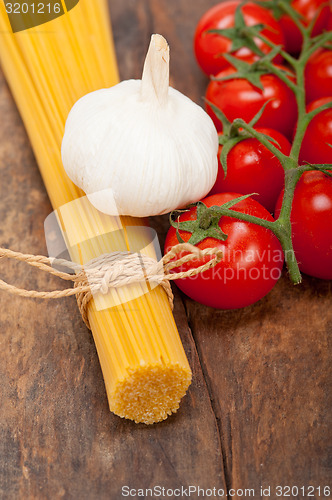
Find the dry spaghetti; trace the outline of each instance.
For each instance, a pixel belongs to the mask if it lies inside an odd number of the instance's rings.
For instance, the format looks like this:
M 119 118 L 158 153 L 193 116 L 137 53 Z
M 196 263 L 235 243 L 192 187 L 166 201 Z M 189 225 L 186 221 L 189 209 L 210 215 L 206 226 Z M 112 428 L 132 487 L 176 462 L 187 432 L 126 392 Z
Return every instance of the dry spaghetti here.
M 129 228 L 145 226 L 147 221 L 127 217 L 113 218 L 98 212 L 85 200 L 84 194 L 69 179 L 65 173 L 61 161 L 60 148 L 67 116 L 71 108 L 78 99 L 89 92 L 116 84 L 119 80 L 106 0 L 81 0 L 71 11 L 39 27 L 12 34 L 4 3 L 0 1 L 0 63 L 25 125 L 53 208 L 57 210 L 59 222 L 72 261 L 82 265 L 101 255 L 116 252 L 140 252 L 151 257 L 156 258 L 152 242 L 139 231 L 134 239 Z M 150 424 L 164 419 L 176 410 L 191 381 L 191 372 L 165 292 L 160 285 L 150 289 L 144 281 L 112 289 L 101 297 L 103 307 L 97 308 L 94 298 L 88 301 L 86 309 L 101 365 L 111 411 L 123 417 Z

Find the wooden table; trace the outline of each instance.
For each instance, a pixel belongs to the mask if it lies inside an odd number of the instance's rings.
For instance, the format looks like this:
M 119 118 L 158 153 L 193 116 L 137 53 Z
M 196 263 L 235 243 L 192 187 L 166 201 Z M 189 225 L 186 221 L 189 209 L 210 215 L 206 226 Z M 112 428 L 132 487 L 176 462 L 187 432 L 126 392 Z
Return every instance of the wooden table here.
M 218 311 L 201 306 L 176 292 L 175 316 L 193 372 L 193 382 L 176 415 L 155 426 L 136 425 L 109 413 L 99 362 L 91 335 L 82 322 L 73 298 L 47 303 L 0 294 L 0 499 L 22 499 L 122 499 L 121 488 L 126 485 L 137 489 L 158 486 L 175 489 L 192 485 L 225 490 L 218 498 L 248 498 L 251 492 L 233 490 L 254 489 L 255 498 L 263 498 L 259 488 L 271 486 L 271 498 L 278 498 L 276 486 L 323 487 L 328 484 L 331 466 L 328 460 L 328 442 L 331 426 L 330 411 L 328 335 L 332 329 L 331 283 L 305 277 L 301 286 L 293 287 L 285 275 L 269 295 L 254 306 L 238 311 Z M 144 56 L 151 33 L 162 33 L 170 42 L 172 85 L 201 104 L 207 82 L 195 63 L 192 48 L 193 31 L 199 18 L 207 8 L 217 2 L 212 0 L 110 0 L 116 46 L 122 79 L 140 77 Z M 2 74 L 0 74 L 0 244 L 23 252 L 46 253 L 43 224 L 51 209 L 23 125 Z M 1 264 L 0 276 L 16 285 L 42 289 L 63 286 L 56 280 L 7 261 Z M 158 228 L 162 242 L 167 225 L 165 218 L 156 218 L 152 223 Z M 308 490 L 300 491 L 296 498 L 309 498 Z M 316 488 L 313 498 L 323 498 Z M 209 498 L 205 496 L 192 494 L 191 498 Z

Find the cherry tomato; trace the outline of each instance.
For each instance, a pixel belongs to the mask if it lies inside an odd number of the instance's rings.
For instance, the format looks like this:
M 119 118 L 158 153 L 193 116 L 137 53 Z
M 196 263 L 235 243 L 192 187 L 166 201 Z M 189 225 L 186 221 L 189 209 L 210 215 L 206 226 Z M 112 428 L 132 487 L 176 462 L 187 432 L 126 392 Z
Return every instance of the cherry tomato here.
M 219 220 L 219 227 L 229 236 L 225 242 L 209 237 L 197 244 L 198 248 L 203 249 L 216 247 L 222 250 L 224 257 L 222 261 L 213 268 L 190 278 L 176 280 L 178 287 L 187 295 L 197 301 L 208 306 L 224 309 L 234 309 L 244 307 L 254 303 L 266 295 L 273 287 L 279 279 L 283 263 L 283 253 L 279 242 L 272 232 L 260 226 L 233 218 L 224 216 Z M 270 221 L 274 220 L 269 212 L 255 200 L 249 198 L 236 204 L 233 208 L 239 212 L 252 214 Z M 207 206 L 219 206 L 239 196 L 234 193 L 223 193 L 210 196 L 201 201 Z M 165 252 L 168 252 L 171 248 L 179 243 L 176 234 L 175 228 L 171 227 L 168 232 L 165 244 Z M 192 267 L 198 267 L 211 258 L 204 258 L 207 260 L 199 259 L 175 269 L 175 273 L 180 270 L 185 271 Z M 189 211 L 181 214 L 180 221 L 193 220 L 197 218 L 196 207 L 192 207 Z M 187 242 L 190 237 L 190 233 L 181 230 L 180 235 Z
M 224 81 L 220 81 L 212 80 L 207 87 L 206 95 L 206 99 L 221 109 L 228 119 L 232 121 L 236 118 L 241 118 L 248 122 L 252 119 L 266 102 L 271 98 L 256 126 L 271 128 L 283 133 L 287 137 L 291 139 L 296 122 L 297 116 L 297 106 L 295 96 L 288 86 L 276 76 L 272 74 L 265 74 L 260 77 L 263 90 L 253 86 L 251 83 L 244 79 L 232 79 Z M 218 131 L 222 131 L 222 124 L 207 103 L 206 109 L 213 120 Z M 230 75 L 236 71 L 232 68 L 228 68 L 218 74 L 216 78 L 220 78 Z
M 239 192 L 243 194 L 258 193 L 258 196 L 251 197 L 258 200 L 265 208 L 271 212 L 274 210 L 276 202 L 284 184 L 284 171 L 278 159 L 264 146 L 256 138 L 248 138 L 238 143 L 232 148 L 227 157 L 227 176 L 225 178 L 222 166 L 219 159 L 218 177 L 215 184 L 210 193 L 211 194 L 226 192 Z M 257 131 L 267 135 L 276 141 L 279 145 L 273 144 L 286 155 L 289 155 L 291 146 L 288 140 L 280 133 L 274 130 L 266 128 L 257 128 Z M 218 159 L 220 156 L 222 146 L 219 146 Z
M 329 8 L 327 0 L 292 0 L 291 5 L 302 17 L 302 22 L 306 27 L 317 15 L 317 18 L 312 32 L 312 36 L 316 36 L 326 28 L 329 14 Z M 284 14 L 279 20 L 279 23 L 283 31 L 286 43 L 286 51 L 293 55 L 297 55 L 300 53 L 302 45 L 302 36 L 300 31 L 290 17 Z
M 323 163 L 332 164 L 332 148 L 327 144 L 332 144 L 332 108 L 321 112 L 312 119 L 307 128 L 305 135 L 303 139 L 299 157 L 301 162 L 307 162 L 315 164 L 319 164 Z M 319 99 L 311 103 L 307 107 L 307 111 L 309 112 L 324 104 L 332 101 L 332 96 Z
M 324 279 L 332 279 L 332 178 L 322 172 L 316 171 L 311 171 L 303 173 L 296 187 L 291 211 L 292 233 L 293 244 L 296 257 L 301 271 L 312 276 Z M 279 215 L 283 194 L 282 192 L 276 205 L 276 216 Z
M 332 31 L 332 11 L 330 8 L 330 12 L 328 18 L 326 29 L 326 31 Z
M 332 50 L 328 50 L 321 48 L 316 51 L 309 59 L 305 71 L 305 79 L 306 99 L 308 103 L 323 97 L 330 97 L 332 90 Z
M 240 0 L 229 0 L 216 5 L 207 11 L 200 20 L 197 26 L 194 38 L 194 49 L 197 60 L 201 68 L 207 75 L 216 74 L 224 68 L 230 65 L 222 54 L 231 52 L 232 41 L 224 36 L 207 32 L 212 29 L 222 29 L 234 27 L 234 17 L 236 9 L 241 2 Z M 249 26 L 260 24 L 267 26 L 260 33 L 275 44 L 284 46 L 284 39 L 280 27 L 268 10 L 251 2 L 247 2 L 241 9 L 245 22 Z M 234 56 L 246 61 L 251 62 L 258 58 L 248 47 L 243 47 L 232 53 Z M 266 54 L 272 49 L 258 38 L 256 42 L 259 47 Z M 280 55 L 274 60 L 277 62 L 282 60 Z

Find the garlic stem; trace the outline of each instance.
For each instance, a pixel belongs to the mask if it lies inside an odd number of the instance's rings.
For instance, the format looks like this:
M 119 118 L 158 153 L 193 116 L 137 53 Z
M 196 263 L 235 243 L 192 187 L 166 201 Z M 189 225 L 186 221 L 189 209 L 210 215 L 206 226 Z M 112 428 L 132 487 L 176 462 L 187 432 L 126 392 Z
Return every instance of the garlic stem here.
M 151 39 L 144 65 L 142 77 L 141 91 L 142 99 L 145 100 L 149 100 L 156 98 L 158 102 L 161 106 L 166 104 L 168 99 L 169 79 L 169 47 L 167 42 L 164 37 L 158 34 L 153 34 Z

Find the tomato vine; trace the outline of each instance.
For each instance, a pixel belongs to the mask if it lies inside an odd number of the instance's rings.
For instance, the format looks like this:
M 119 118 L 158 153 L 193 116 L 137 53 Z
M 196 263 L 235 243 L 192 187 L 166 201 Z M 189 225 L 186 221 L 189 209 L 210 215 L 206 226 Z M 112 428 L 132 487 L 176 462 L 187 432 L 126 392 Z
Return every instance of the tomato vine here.
M 255 130 L 254 126 L 257 116 L 249 124 L 240 118 L 235 119 L 231 124 L 223 119 L 223 124 L 227 131 L 227 139 L 221 138 L 223 149 L 221 161 L 224 167 L 229 152 L 236 143 L 249 136 L 255 138 L 278 158 L 284 170 L 285 179 L 284 183 L 285 187 L 281 209 L 278 218 L 272 222 L 247 214 L 239 212 L 226 205 L 219 208 L 211 207 L 201 212 L 204 219 L 200 222 L 201 229 L 208 229 L 207 221 L 215 220 L 216 215 L 233 217 L 245 221 L 260 225 L 272 231 L 280 241 L 291 280 L 296 284 L 301 282 L 301 275 L 294 251 L 292 240 L 291 213 L 293 199 L 296 186 L 302 174 L 309 170 L 318 170 L 326 172 L 332 166 L 325 164 L 308 164 L 300 165 L 299 158 L 302 142 L 309 123 L 321 111 L 332 108 L 332 101 L 324 104 L 310 112 L 306 111 L 305 86 L 304 76 L 306 64 L 311 55 L 319 48 L 332 41 L 332 32 L 325 32 L 312 38 L 311 35 L 316 18 L 312 20 L 308 26 L 303 25 L 298 14 L 287 0 L 271 0 L 271 2 L 256 0 L 259 5 L 276 9 L 281 13 L 287 14 L 294 22 L 302 34 L 303 40 L 301 53 L 297 59 L 272 42 L 260 33 L 261 25 L 254 27 L 245 27 L 241 11 L 242 4 L 237 8 L 235 29 L 213 30 L 213 32 L 230 38 L 237 49 L 241 46 L 247 47 L 258 56 L 259 60 L 250 65 L 254 70 L 246 78 L 254 84 L 253 79 L 257 80 L 262 72 L 272 73 L 285 83 L 295 94 L 298 114 L 297 126 L 289 156 L 281 152 L 268 137 Z M 286 71 L 273 64 L 273 58 L 279 53 L 287 62 L 294 72 L 295 80 L 289 77 Z M 249 64 L 241 61 L 236 64 L 234 57 L 225 55 L 229 62 L 236 66 L 237 72 L 230 76 L 245 78 L 242 73 Z M 264 55 L 253 39 L 253 34 L 272 49 L 269 55 Z M 258 75 L 255 76 L 255 69 Z

